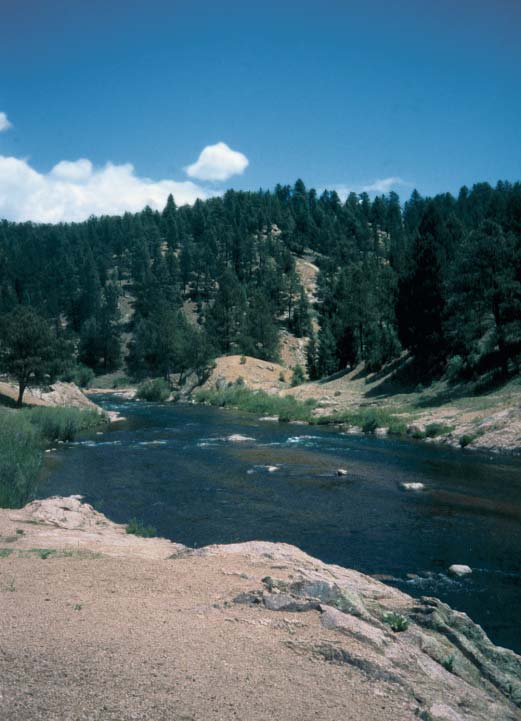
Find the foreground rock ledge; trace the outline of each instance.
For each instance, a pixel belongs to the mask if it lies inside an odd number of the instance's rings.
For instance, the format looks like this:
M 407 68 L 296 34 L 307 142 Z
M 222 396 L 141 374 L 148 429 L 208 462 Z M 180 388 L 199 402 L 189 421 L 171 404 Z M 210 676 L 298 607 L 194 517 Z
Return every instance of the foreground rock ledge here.
M 252 542 L 193 550 L 163 539 L 144 539 L 126 535 L 124 527 L 113 523 L 76 496 L 36 501 L 20 510 L 0 510 L 0 566 L 0 719 L 4 721 L 207 721 L 237 719 L 244 721 L 308 721 L 414 721 L 521 720 L 521 657 L 493 645 L 479 626 L 434 598 L 415 599 L 358 572 L 323 563 L 286 544 Z M 400 616 L 409 621 L 406 631 L 392 632 L 389 622 Z

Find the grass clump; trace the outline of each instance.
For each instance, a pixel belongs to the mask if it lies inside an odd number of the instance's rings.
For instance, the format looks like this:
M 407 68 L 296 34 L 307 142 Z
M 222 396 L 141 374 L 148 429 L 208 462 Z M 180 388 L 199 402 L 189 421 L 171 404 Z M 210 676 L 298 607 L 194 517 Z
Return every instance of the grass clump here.
M 0 558 L 6 558 L 13 554 L 13 549 L 9 548 L 0 548 Z
M 29 499 L 34 490 L 43 459 L 41 434 L 22 411 L 1 410 L 0 415 L 0 508 L 15 508 L 23 506 Z
M 151 402 L 164 402 L 169 398 L 171 391 L 169 384 L 163 379 L 155 379 L 151 380 L 148 380 L 140 384 L 137 389 L 137 398 Z
M 425 437 L 432 438 L 444 435 L 448 435 L 453 430 L 453 426 L 446 425 L 441 423 L 434 422 L 429 424 L 425 427 Z
M 477 437 L 477 435 L 471 434 L 465 434 L 460 437 L 458 442 L 461 448 L 464 448 L 471 444 Z
M 56 551 L 52 549 L 42 548 L 37 551 L 37 555 L 42 559 L 44 560 L 54 555 L 55 555 Z
M 316 406 L 316 401 L 304 402 L 299 401 L 290 395 L 283 397 L 269 394 L 263 391 L 253 391 L 246 388 L 234 385 L 221 390 L 214 389 L 198 391 L 195 395 L 195 401 L 223 408 L 227 407 L 262 415 L 278 416 L 280 422 L 285 422 L 297 420 L 310 422 L 312 409 Z
M 406 617 L 401 614 L 394 612 L 389 612 L 384 615 L 383 621 L 395 632 L 402 632 L 408 629 L 409 623 Z
M 92 429 L 104 422 L 104 417 L 94 410 L 86 410 L 70 407 L 32 407 L 21 411 L 36 428 L 44 439 L 48 441 L 72 441 L 79 432 Z
M 374 434 L 378 428 L 387 428 L 389 435 L 401 436 L 405 436 L 407 432 L 406 423 L 401 419 L 390 413 L 384 409 L 372 408 L 359 408 L 351 410 L 341 411 L 335 414 L 318 418 L 313 421 L 320 425 L 335 424 L 340 424 L 360 427 L 364 433 L 370 434 Z
M 98 427 L 105 419 L 96 411 L 57 407 L 36 407 L 17 410 L 0 409 L 0 508 L 17 508 L 26 504 L 34 494 L 39 473 L 42 465 L 44 448 L 53 441 L 72 441 L 78 432 Z
M 142 537 L 153 537 L 157 535 L 156 529 L 152 526 L 147 526 L 140 521 L 134 518 L 129 521 L 126 529 L 126 533 Z

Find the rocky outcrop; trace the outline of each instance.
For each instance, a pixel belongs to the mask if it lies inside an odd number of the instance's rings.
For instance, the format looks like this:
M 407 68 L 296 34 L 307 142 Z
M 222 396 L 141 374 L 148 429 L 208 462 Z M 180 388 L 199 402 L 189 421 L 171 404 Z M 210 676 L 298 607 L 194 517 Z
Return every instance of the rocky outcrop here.
M 36 634 L 35 659 L 54 658 L 55 635 L 27 622 L 42 623 L 42 605 L 35 585 L 42 565 L 27 566 L 27 555 L 39 548 L 68 548 L 67 558 L 45 561 L 46 614 L 73 589 L 76 609 L 88 598 L 90 611 L 61 629 L 61 645 L 84 643 L 69 659 L 68 668 L 75 668 L 76 652 L 81 663 L 76 677 L 71 671 L 61 709 L 70 712 L 70 698 L 82 697 L 84 717 L 100 718 L 96 704 L 103 693 L 112 698 L 102 718 L 171 719 L 275 718 L 286 721 L 315 717 L 325 721 L 352 718 L 362 721 L 519 721 L 521 717 L 521 658 L 511 651 L 494 646 L 483 631 L 465 615 L 432 598 L 415 599 L 357 571 L 326 564 L 289 545 L 265 542 L 250 542 L 193 549 L 162 539 L 135 538 L 76 497 L 38 500 L 19 511 L 0 511 L 0 534 L 11 552 L 0 563 L 0 588 L 8 588 L 9 621 L 4 630 L 0 668 L 6 712 L 10 721 L 31 717 L 32 699 L 19 691 L 34 682 L 41 690 L 53 672 L 47 666 L 44 675 L 31 672 L 32 634 Z M 77 548 L 103 553 L 97 561 L 78 560 L 74 555 Z M 123 623 L 124 637 L 112 639 L 114 625 L 128 606 L 128 619 Z M 102 686 L 92 704 L 81 694 L 95 681 Z M 119 690 L 117 697 L 103 686 L 106 671 Z M 43 721 L 68 715 L 46 714 L 40 702 L 37 717 Z M 16 602 L 16 592 L 26 584 L 28 592 Z M 59 687 L 52 687 L 52 699 L 61 698 Z M 133 701 L 132 712 L 124 711 L 127 697 Z M 110 674 L 105 666 L 126 671 Z M 25 704 L 25 717 L 17 704 Z M 56 601 L 51 588 L 57 586 Z
M 99 406 L 89 400 L 79 387 L 72 383 L 58 381 L 50 386 L 42 387 L 30 387 L 26 392 L 24 396 L 24 404 L 28 405 L 59 406 L 66 406 L 75 407 L 83 409 L 100 410 Z M 16 400 L 18 393 L 18 388 L 15 384 L 7 382 L 0 382 L 0 394 Z

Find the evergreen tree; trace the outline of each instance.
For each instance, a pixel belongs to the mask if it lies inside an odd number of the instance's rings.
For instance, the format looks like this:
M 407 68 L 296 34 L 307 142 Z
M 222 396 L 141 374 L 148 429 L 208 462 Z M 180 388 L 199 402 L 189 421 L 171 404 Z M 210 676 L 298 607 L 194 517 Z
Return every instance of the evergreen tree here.
M 17 404 L 21 406 L 26 388 L 30 384 L 38 384 L 46 380 L 51 381 L 60 370 L 67 362 L 69 349 L 65 343 L 60 342 L 52 326 L 31 308 L 24 306 L 19 306 L 0 318 L 0 366 L 3 371 L 15 378 L 19 386 Z

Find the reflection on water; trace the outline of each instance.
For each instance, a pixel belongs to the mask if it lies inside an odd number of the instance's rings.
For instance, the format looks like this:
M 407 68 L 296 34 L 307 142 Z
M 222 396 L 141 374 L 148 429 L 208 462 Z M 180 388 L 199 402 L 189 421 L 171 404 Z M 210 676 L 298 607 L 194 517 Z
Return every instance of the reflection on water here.
M 468 614 L 485 628 L 496 643 L 521 651 L 521 628 L 518 621 L 521 593 L 521 461 L 442 449 L 430 445 L 347 435 L 326 429 L 258 421 L 253 417 L 204 407 L 157 405 L 118 400 L 107 396 L 98 399 L 107 409 L 120 411 L 128 420 L 112 426 L 105 434 L 88 436 L 52 454 L 40 495 L 81 493 L 101 511 L 120 523 L 135 517 L 156 527 L 161 535 L 191 546 L 259 539 L 289 542 L 324 560 L 374 574 L 384 574 L 388 581 L 414 595 L 435 595 Z M 451 579 L 445 571 L 453 563 L 469 564 L 475 571 L 469 579 Z M 424 482 L 425 491 L 408 493 L 399 487 L 404 482 Z M 255 440 L 233 443 L 226 439 L 233 433 L 251 437 Z M 348 476 L 337 476 L 337 468 L 347 468 Z

